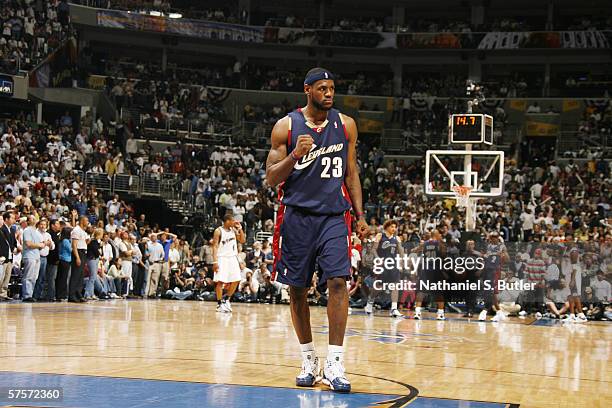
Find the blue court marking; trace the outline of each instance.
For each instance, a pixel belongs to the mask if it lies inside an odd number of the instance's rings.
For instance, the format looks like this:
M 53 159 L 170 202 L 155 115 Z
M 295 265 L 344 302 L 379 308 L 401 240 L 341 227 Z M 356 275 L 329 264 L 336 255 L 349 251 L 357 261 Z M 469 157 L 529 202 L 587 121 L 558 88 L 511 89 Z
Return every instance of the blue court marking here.
M 6 400 L 7 395 L 0 395 L 0 405 L 11 405 L 41 407 L 69 407 L 106 408 L 110 406 L 125 408 L 137 408 L 230 407 L 241 408 L 264 407 L 280 407 L 284 408 L 299 407 L 336 407 L 340 408 L 367 407 L 397 399 L 398 395 L 360 393 L 342 394 L 319 390 L 218 384 L 92 376 L 9 372 L 0 372 L 0 387 L 19 387 L 23 388 L 50 387 L 63 387 L 63 400 L 48 402 L 19 402 Z M 487 402 L 418 397 L 410 404 L 410 408 L 504 408 L 508 404 Z
M 456 400 L 448 399 L 443 399 L 424 397 L 416 397 L 418 398 L 408 405 L 408 408 L 505 408 L 510 404 L 502 403 L 497 403 L 477 401 Z

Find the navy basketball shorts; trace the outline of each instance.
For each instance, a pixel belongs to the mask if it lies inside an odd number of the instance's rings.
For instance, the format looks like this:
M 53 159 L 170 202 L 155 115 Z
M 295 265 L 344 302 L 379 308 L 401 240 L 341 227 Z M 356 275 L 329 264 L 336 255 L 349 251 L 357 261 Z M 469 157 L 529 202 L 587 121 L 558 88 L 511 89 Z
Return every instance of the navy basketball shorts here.
M 381 276 L 383 282 L 386 283 L 399 283 L 400 281 L 400 270 L 396 269 L 390 269 L 390 270 L 385 268 Z
M 294 207 L 281 205 L 278 212 L 274 235 L 274 264 L 272 279 L 283 284 L 298 287 L 310 287 L 315 270 L 319 271 L 319 280 L 322 284 L 331 278 L 338 277 L 348 278 L 351 272 L 350 255 L 351 216 L 349 212 L 336 215 L 324 215 L 309 213 Z
M 434 285 L 444 280 L 444 275 L 440 270 L 436 269 L 427 269 L 423 268 L 418 270 L 417 289 L 418 292 L 433 294 L 438 294 L 443 292 L 436 289 L 432 289 L 432 285 Z

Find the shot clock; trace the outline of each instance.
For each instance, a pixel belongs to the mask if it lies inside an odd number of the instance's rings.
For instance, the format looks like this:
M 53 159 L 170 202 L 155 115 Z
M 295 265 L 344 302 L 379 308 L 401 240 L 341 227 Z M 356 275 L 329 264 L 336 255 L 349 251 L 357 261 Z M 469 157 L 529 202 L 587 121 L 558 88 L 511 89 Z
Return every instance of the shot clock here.
M 453 114 L 450 118 L 450 143 L 459 144 L 477 144 L 481 143 L 493 145 L 493 120 L 492 116 L 484 114 Z

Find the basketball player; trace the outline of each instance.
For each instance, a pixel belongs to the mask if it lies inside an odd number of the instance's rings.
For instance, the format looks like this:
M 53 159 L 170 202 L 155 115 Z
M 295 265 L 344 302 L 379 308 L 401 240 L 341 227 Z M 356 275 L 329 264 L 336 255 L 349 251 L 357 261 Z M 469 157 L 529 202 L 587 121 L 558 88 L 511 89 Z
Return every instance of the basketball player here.
M 224 217 L 224 223 L 214 231 L 212 246 L 213 256 L 213 265 L 215 288 L 218 305 L 216 311 L 228 313 L 232 312 L 230 300 L 236 290 L 241 279 L 240 267 L 238 259 L 237 240 L 241 243 L 246 242 L 246 237 L 240 222 L 234 221 L 232 213 L 227 213 Z M 223 289 L 226 285 L 226 296 L 223 298 Z
M 351 271 L 350 257 L 351 217 L 349 211 L 352 207 L 358 220 L 358 229 L 361 235 L 367 228 L 362 207 L 362 194 L 356 158 L 357 127 L 354 120 L 332 108 L 335 90 L 333 73 L 323 68 L 313 68 L 306 75 L 303 88 L 308 100 L 306 107 L 293 111 L 276 123 L 272 131 L 271 146 L 266 165 L 266 177 L 268 185 L 279 186 L 280 205 L 275 226 L 273 279 L 290 287 L 290 306 L 293 325 L 300 343 L 303 360 L 301 373 L 296 377 L 296 386 L 312 386 L 321 379 L 319 362 L 313 346 L 307 295 L 315 269 L 320 272 L 319 281 L 327 284 L 329 295 L 327 310 L 329 325 L 329 342 L 327 359 L 323 368 L 323 381 L 336 392 L 350 392 L 351 386 L 344 373 L 343 358 L 343 343 L 348 313 L 348 294 L 346 281 Z
M 569 285 L 570 295 L 568 298 L 570 311 L 570 315 L 563 321 L 573 323 L 584 323 L 588 321 L 582 310 L 581 297 L 582 268 L 579 261 L 579 252 L 577 248 L 572 248 L 569 253 L 569 258 L 565 258 L 562 263 L 562 272 Z
M 420 281 L 430 282 L 429 284 L 440 282 L 444 279 L 444 273 L 442 270 L 443 259 L 446 254 L 446 247 L 441 234 L 436 228 L 431 234 L 424 234 L 424 240 L 417 249 L 417 252 L 422 252 L 424 259 L 420 271 L 418 292 L 415 304 L 415 312 L 414 319 L 421 320 L 422 303 L 423 299 L 427 293 L 432 295 L 437 305 L 437 320 L 445 320 L 444 307 L 445 307 L 444 298 L 444 292 L 441 290 L 425 290 L 420 287 Z
M 383 226 L 383 233 L 377 234 L 375 240 L 377 251 L 377 256 L 382 259 L 391 258 L 395 266 L 396 255 L 399 254 L 403 259 L 404 253 L 403 248 L 401 245 L 401 239 L 396 235 L 397 231 L 397 221 L 393 220 L 387 220 Z M 396 268 L 388 269 L 385 266 L 382 276 L 382 280 L 386 283 L 399 283 L 400 279 L 400 270 Z M 391 301 L 392 303 L 390 313 L 391 317 L 403 317 L 398 308 L 399 291 L 396 289 L 391 291 Z M 377 291 L 373 286 L 369 294 L 367 304 L 364 311 L 368 314 L 372 314 L 374 301 Z
M 484 278 L 489 281 L 492 287 L 485 296 L 485 308 L 479 313 L 479 321 L 485 321 L 488 309 L 492 308 L 497 314 L 490 320 L 495 321 L 505 320 L 506 316 L 499 306 L 498 295 L 499 291 L 498 284 L 501 274 L 502 264 L 508 261 L 509 258 L 506 247 L 497 231 L 492 231 L 489 236 L 484 259 Z

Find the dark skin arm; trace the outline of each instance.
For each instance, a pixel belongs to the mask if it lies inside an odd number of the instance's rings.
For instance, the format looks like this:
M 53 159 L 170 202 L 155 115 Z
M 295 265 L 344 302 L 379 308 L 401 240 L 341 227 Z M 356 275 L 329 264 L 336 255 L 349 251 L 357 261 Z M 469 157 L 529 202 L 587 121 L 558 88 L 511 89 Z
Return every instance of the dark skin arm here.
M 362 192 L 359 174 L 359 169 L 357 164 L 356 145 L 358 134 L 356 123 L 350 116 L 342 115 L 348 137 L 349 138 L 347 172 L 345 178 L 345 183 L 348 190 L 354 211 L 357 218 L 357 231 L 360 236 L 364 236 L 369 228 L 364 216 L 362 202 Z
M 292 172 L 296 161 L 291 156 L 287 149 L 288 134 L 290 121 L 290 117 L 285 117 L 277 122 L 272 130 L 271 141 L 271 148 L 266 163 L 266 180 L 269 186 L 274 187 L 286 180 Z M 297 145 L 294 151 L 294 155 L 299 158 L 308 153 L 312 146 L 313 140 L 311 136 L 307 135 L 299 135 L 297 141 Z
M 235 223 L 234 230 L 237 236 L 237 241 L 243 244 L 246 242 L 246 235 L 244 231 L 240 222 L 236 221 Z

